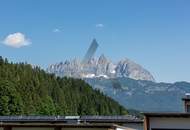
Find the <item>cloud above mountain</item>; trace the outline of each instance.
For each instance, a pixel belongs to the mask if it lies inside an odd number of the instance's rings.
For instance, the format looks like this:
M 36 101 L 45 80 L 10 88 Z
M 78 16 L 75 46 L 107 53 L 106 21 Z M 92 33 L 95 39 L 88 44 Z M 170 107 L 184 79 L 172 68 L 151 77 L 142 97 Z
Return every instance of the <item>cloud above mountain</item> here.
M 3 41 L 3 45 L 4 44 L 11 47 L 15 48 L 19 48 L 30 45 L 31 44 L 30 40 L 26 38 L 25 34 L 19 32 L 15 32 L 17 33 L 14 33 L 7 35 Z
M 95 27 L 99 28 L 103 28 L 104 26 L 105 25 L 100 23 L 95 25 L 97 26 Z
M 52 30 L 54 31 L 52 32 L 57 33 L 62 32 L 62 29 L 58 28 L 56 28 Z

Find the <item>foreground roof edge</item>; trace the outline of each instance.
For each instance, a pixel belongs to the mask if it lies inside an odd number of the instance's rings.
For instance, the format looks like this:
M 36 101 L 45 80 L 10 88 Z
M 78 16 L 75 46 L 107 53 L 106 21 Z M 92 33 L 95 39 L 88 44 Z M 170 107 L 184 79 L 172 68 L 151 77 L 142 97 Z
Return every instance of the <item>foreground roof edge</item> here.
M 142 114 L 146 115 L 144 116 L 151 117 L 190 117 L 190 113 L 182 112 L 146 112 Z

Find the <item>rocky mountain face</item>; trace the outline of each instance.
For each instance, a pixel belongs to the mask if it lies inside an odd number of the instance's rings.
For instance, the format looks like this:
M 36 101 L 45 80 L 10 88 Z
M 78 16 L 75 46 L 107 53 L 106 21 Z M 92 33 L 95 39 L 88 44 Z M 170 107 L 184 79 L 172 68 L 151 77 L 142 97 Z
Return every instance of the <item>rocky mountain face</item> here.
M 55 73 L 57 76 L 61 76 L 61 77 L 65 76 L 77 78 L 92 78 L 103 77 L 107 79 L 112 78 L 117 78 L 122 77 L 134 79 L 138 80 L 142 80 L 155 81 L 153 76 L 145 69 L 139 65 L 128 59 L 126 59 L 122 60 L 117 63 L 113 63 L 112 61 L 108 59 L 103 55 L 102 55 L 97 59 L 93 58 L 87 63 L 83 64 L 80 60 L 76 59 L 59 63 L 57 64 L 50 65 L 47 70 L 47 72 L 51 73 Z
M 121 60 L 117 65 L 116 70 L 115 68 L 116 73 L 116 77 L 125 77 L 138 80 L 143 80 L 154 81 L 154 79 L 152 75 L 146 70 L 139 65 L 128 59 L 123 59 L 125 60 Z

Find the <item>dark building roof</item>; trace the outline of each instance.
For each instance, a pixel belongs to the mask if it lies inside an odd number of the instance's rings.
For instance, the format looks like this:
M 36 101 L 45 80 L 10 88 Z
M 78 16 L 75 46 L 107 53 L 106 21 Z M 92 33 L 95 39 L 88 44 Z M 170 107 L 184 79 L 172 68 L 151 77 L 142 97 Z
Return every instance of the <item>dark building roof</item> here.
M 190 113 L 172 113 L 168 112 L 170 113 L 145 113 L 143 114 L 147 117 L 179 117 L 190 118 Z
M 0 116 L 0 122 L 57 122 L 61 121 L 59 122 L 64 122 L 68 120 L 63 116 Z
M 133 116 L 0 116 L 0 122 L 53 122 L 59 122 L 66 123 L 72 121 L 80 122 L 99 123 L 122 123 L 126 122 L 131 123 L 140 123 L 144 122 L 142 120 L 137 118 Z
M 181 99 L 184 101 L 190 101 L 190 98 L 185 97 Z
M 143 123 L 142 121 L 137 119 L 137 118 L 130 116 L 0 116 L 0 121 L 1 127 L 10 127 L 8 126 L 15 127 L 45 127 L 64 128 L 112 128 L 110 129 L 122 128 L 127 129 L 123 126 L 118 126 L 121 125 L 123 123 L 129 123 L 127 122 L 136 123 Z

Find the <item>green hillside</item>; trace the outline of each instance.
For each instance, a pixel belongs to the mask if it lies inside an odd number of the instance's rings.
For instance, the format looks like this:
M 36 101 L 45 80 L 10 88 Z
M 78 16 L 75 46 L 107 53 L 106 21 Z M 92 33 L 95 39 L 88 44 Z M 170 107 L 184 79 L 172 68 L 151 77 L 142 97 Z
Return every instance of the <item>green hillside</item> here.
M 7 59 L 0 58 L 0 115 L 61 115 L 118 115 L 127 114 L 127 110 L 115 101 L 108 97 L 103 94 L 97 90 L 93 90 L 89 85 L 82 80 L 78 79 L 66 78 L 62 78 L 56 77 L 52 74 L 48 74 L 44 71 L 38 67 L 33 67 L 29 64 L 23 63 L 13 64 L 15 63 L 9 63 Z

